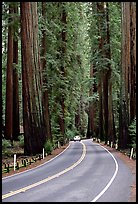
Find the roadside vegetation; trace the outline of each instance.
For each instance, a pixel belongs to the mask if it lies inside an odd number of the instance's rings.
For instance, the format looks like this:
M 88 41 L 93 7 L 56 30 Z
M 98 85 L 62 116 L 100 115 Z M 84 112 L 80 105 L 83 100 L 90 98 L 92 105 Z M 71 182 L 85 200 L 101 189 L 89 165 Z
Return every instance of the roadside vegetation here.
M 2 2 L 2 103 L 1 107 L 2 113 L 2 162 L 8 162 L 9 159 L 13 159 L 13 155 L 28 157 L 42 154 L 44 148 L 46 153 L 50 155 L 52 151 L 68 144 L 73 139 L 75 135 L 81 135 L 82 138 L 94 138 L 103 142 L 107 145 L 117 145 L 119 151 L 125 152 L 129 155 L 132 148 L 134 153 L 134 160 L 136 157 L 136 52 L 136 2 Z

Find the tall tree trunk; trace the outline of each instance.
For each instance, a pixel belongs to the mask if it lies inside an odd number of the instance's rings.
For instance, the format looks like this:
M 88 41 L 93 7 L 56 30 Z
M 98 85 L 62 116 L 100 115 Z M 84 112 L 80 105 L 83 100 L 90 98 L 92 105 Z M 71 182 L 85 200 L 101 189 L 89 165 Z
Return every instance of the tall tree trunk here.
M 125 99 L 127 115 L 128 124 L 130 120 L 130 85 L 129 87 L 130 81 L 130 72 L 131 68 L 130 59 L 130 2 L 129 2 L 125 5 L 124 9 L 125 7 L 125 24 L 122 26 L 125 26 L 125 39 L 126 37 L 125 46 L 125 58 L 121 59 L 125 62 L 121 62 L 126 64 L 125 65 L 123 72 L 124 76 L 125 88 Z
M 6 102 L 5 119 L 5 138 L 11 140 L 13 140 L 12 132 L 13 124 L 13 91 L 13 28 L 11 24 L 10 24 L 8 28 L 8 40 L 7 57 L 7 70 L 6 87 Z M 10 3 L 9 8 L 9 14 L 12 15 L 13 13 L 13 8 Z M 9 17 L 9 23 L 11 23 L 12 19 L 13 18 Z
M 112 84 L 111 79 L 110 77 L 109 85 L 109 89 L 108 104 L 108 138 L 110 142 L 116 143 L 116 137 L 115 126 L 114 115 L 113 110 L 112 95 Z
M 75 115 L 75 125 L 76 129 L 80 132 L 81 122 L 80 109 L 80 108 L 79 106 Z
M 100 139 L 105 140 L 105 144 L 107 141 L 107 136 L 108 118 L 108 100 L 107 96 L 108 92 L 107 90 L 108 82 L 106 76 L 105 70 L 101 70 L 100 72 L 100 76 L 98 88 L 99 94 L 99 135 Z M 97 2 L 97 6 L 98 22 L 98 29 L 99 43 L 99 47 L 100 57 L 102 61 L 105 55 L 104 44 L 105 46 L 105 15 L 104 6 L 104 2 Z
M 14 112 L 13 117 L 13 140 L 17 140 L 17 136 L 18 137 L 20 132 L 19 123 L 19 101 L 18 84 L 18 71 L 16 65 L 17 67 L 18 61 L 18 40 L 15 33 L 17 31 L 15 30 L 14 29 L 14 33 L 13 48 L 13 114 Z M 17 14 L 18 14 L 18 7 L 17 3 L 14 7 L 14 13 Z
M 94 133 L 94 102 L 92 101 L 90 101 L 89 104 L 88 119 L 88 123 L 87 138 L 88 138 L 92 137 Z M 93 64 L 91 64 L 90 71 L 90 77 L 92 80 L 93 76 Z M 93 84 L 92 84 L 90 89 L 89 94 L 90 97 L 93 96 Z
M 42 72 L 40 64 L 39 46 L 38 39 L 38 29 L 37 6 L 37 2 L 21 2 L 21 31 L 22 65 L 22 72 L 23 92 L 22 90 L 23 96 L 23 116 L 25 143 L 24 151 L 25 155 L 33 155 L 42 152 L 43 147 L 46 140 L 46 128 L 43 121 L 42 104 Z
M 98 86 L 99 100 L 99 131 L 98 129 L 99 134 L 98 137 L 102 140 L 104 140 L 104 136 L 103 121 L 103 101 L 102 86 L 102 79 L 101 79 Z
M 62 43 L 61 48 L 61 57 L 60 55 L 61 63 L 61 71 L 62 73 L 61 80 L 64 80 L 66 74 L 65 73 L 65 57 L 66 49 L 67 33 L 66 29 L 67 19 L 67 14 L 65 8 L 64 2 L 62 2 L 61 5 L 61 12 L 62 10 L 61 17 L 61 22 L 63 26 L 63 28 L 61 34 Z M 61 93 L 60 101 L 61 109 L 61 113 L 59 117 L 59 124 L 62 136 L 63 136 L 63 140 L 65 143 L 65 96 Z
M 108 70 L 107 71 L 108 87 L 108 97 L 107 95 L 108 99 L 108 139 L 110 142 L 114 142 L 114 144 L 116 139 L 115 134 L 115 130 L 114 115 L 113 110 L 112 93 L 112 82 L 111 78 L 112 70 L 110 61 L 107 65 Z M 107 47 L 105 53 L 106 51 L 106 58 L 110 60 L 111 60 L 111 56 L 110 41 L 110 33 L 109 22 L 110 24 L 109 19 L 109 9 L 108 2 L 106 2 L 106 19 L 107 27 L 106 25 L 107 30 L 106 34 L 107 42 Z
M 131 143 L 131 139 L 128 134 L 128 127 L 129 125 L 135 117 L 136 115 L 136 6 L 135 2 L 122 2 L 122 53 L 122 57 L 121 78 L 121 82 L 120 105 L 120 112 L 119 117 L 120 115 L 119 126 L 119 132 L 120 130 L 119 139 L 119 148 L 123 148 L 121 149 L 127 148 L 129 143 Z
M 108 80 L 107 73 L 104 73 L 103 80 L 103 111 L 104 125 L 104 130 L 105 144 L 107 143 L 108 137 Z
M 101 111 L 100 115 L 101 117 L 102 111 L 103 111 L 103 131 L 105 142 L 106 144 L 107 142 L 107 140 L 114 141 L 115 139 L 115 131 L 114 133 L 115 128 L 113 112 L 112 96 L 112 92 L 111 73 L 111 63 L 107 61 L 107 59 L 111 60 L 110 40 L 109 20 L 108 7 L 108 3 L 104 2 L 98 2 L 97 5 L 97 11 L 99 15 L 99 37 L 100 35 L 99 44 L 99 49 L 101 53 L 101 59 L 105 61 L 103 62 L 107 64 L 102 64 L 107 67 L 103 69 L 101 75 L 100 94 L 102 94 L 102 96 L 100 96 L 100 101 L 102 98 L 102 102 L 103 110 L 101 106 L 100 111 Z M 100 119 L 102 124 L 102 121 L 100 117 Z
M 122 9 L 122 58 L 121 77 L 121 82 L 120 99 L 120 103 L 119 122 L 119 140 L 118 142 L 119 148 L 123 148 L 121 149 L 127 148 L 128 140 L 128 125 L 129 121 L 128 112 L 128 72 L 130 65 L 130 57 L 129 53 L 130 49 L 130 30 L 129 32 L 130 25 L 130 21 L 129 17 L 130 13 L 129 10 L 130 2 L 123 2 L 121 3 Z
M 45 74 L 43 74 L 43 84 L 46 88 L 47 89 L 42 88 L 44 89 L 43 92 L 43 111 L 44 119 L 44 123 L 46 126 L 47 135 L 47 139 L 50 139 L 52 142 L 51 126 L 50 120 L 49 105 L 49 95 L 47 85 L 47 78 Z M 42 65 L 42 69 L 43 73 L 46 72 L 46 29 L 43 29 L 42 32 L 42 61 L 41 59 Z M 44 20 L 46 21 L 46 2 L 42 2 L 42 15 Z
M 130 121 L 131 123 L 134 118 L 135 118 L 136 114 L 136 4 L 135 2 L 131 2 L 130 5 L 130 35 L 131 39 L 130 44 L 130 61 L 131 65 L 130 76 L 131 81 L 130 82 Z
M 109 114 L 108 107 L 108 90 L 109 80 L 108 73 L 110 68 L 108 63 L 107 65 L 106 63 L 106 70 L 104 67 L 103 72 L 103 111 L 104 127 L 104 132 L 105 144 L 107 143 L 108 137 L 108 125 L 109 127 L 108 120 L 108 112 Z M 110 54 L 108 50 L 107 52 L 107 29 L 105 25 L 107 24 L 106 13 L 106 2 L 101 2 L 97 4 L 100 4 L 99 10 L 101 15 L 101 31 L 101 35 L 100 33 L 102 40 L 102 57 L 104 60 L 104 64 L 106 61 L 107 60 L 103 58 L 109 58 L 108 54 Z
M 87 137 L 93 137 L 98 136 L 98 134 L 97 130 L 99 129 L 99 124 L 97 128 L 96 121 L 96 115 L 99 110 L 98 108 L 99 104 L 94 100 L 93 100 L 89 102 L 88 119 L 88 124 Z M 89 92 L 89 96 L 92 97 L 96 92 L 97 94 L 97 85 L 95 80 L 95 76 L 93 76 L 97 74 L 97 68 L 95 62 L 92 60 L 90 67 L 90 77 L 93 82 L 90 88 Z M 96 35 L 97 35 L 97 28 L 96 30 L 93 26 L 93 21 L 90 20 L 91 23 L 90 30 L 89 30 L 91 34 L 90 35 L 92 43 L 91 46 L 91 54 L 92 58 L 95 57 L 96 52 L 96 49 L 94 49 L 95 45 L 95 42 L 93 42 L 93 36 Z M 97 2 L 94 2 L 89 4 L 90 10 L 91 11 L 89 11 L 92 16 L 92 20 L 96 21 L 98 19 L 93 19 L 94 15 L 98 12 L 97 7 Z

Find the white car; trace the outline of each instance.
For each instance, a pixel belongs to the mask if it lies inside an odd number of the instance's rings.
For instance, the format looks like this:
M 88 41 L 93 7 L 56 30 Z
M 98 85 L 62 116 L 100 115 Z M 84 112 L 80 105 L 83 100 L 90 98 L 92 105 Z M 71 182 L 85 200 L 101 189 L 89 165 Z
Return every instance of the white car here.
M 79 136 L 75 136 L 74 139 L 74 141 L 81 141 L 81 137 Z

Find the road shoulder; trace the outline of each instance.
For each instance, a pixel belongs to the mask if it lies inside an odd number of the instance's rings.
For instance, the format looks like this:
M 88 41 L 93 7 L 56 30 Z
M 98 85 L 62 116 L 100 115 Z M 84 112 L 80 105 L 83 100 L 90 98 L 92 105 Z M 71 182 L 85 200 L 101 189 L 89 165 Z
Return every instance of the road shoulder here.
M 131 194 L 130 198 L 128 202 L 136 202 L 136 160 L 130 159 L 128 156 L 121 152 L 117 150 L 106 145 L 103 144 L 105 143 L 98 143 L 102 146 L 103 146 L 112 153 L 113 153 L 123 161 L 125 161 L 123 162 L 127 165 L 135 179 L 134 180 L 133 184 L 131 186 Z

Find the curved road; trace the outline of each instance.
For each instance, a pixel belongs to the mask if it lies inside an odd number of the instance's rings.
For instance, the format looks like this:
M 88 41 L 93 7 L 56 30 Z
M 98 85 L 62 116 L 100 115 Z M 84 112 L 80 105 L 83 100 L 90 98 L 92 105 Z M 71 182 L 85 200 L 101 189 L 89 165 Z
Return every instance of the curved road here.
M 89 139 L 90 140 L 82 140 L 82 142 L 71 142 L 67 149 L 55 158 L 36 168 L 11 176 L 2 179 L 2 202 L 128 202 L 130 195 L 130 187 L 133 180 L 133 176 L 127 166 L 118 158 L 103 147 Z

